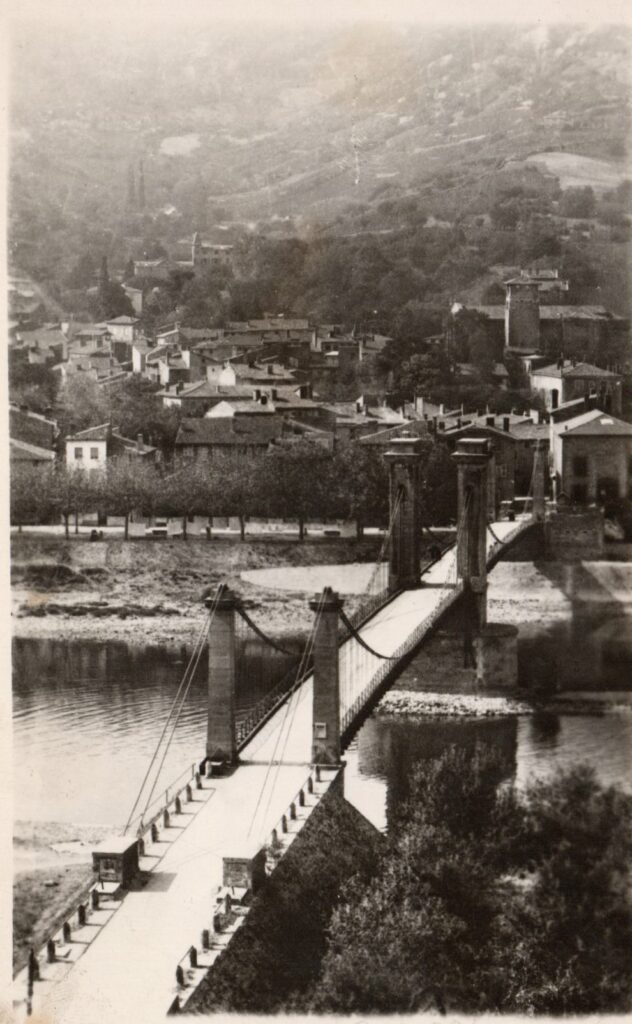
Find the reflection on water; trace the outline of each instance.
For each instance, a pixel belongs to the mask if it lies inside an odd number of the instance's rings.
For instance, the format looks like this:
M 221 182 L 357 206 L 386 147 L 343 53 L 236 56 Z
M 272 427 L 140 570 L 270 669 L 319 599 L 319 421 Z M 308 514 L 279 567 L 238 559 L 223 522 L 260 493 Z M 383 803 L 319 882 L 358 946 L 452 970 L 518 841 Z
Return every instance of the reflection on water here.
M 15 818 L 115 824 L 124 822 L 140 784 L 170 708 L 187 661 L 186 650 L 176 653 L 155 648 L 133 649 L 122 643 L 97 644 L 54 641 L 15 640 L 13 644 Z M 206 664 L 198 666 L 158 783 L 167 785 L 186 765 L 203 756 L 205 736 L 205 706 Z
M 15 818 L 123 825 L 138 790 L 186 665 L 189 652 L 150 648 L 131 648 L 122 643 L 96 643 L 17 639 L 13 641 L 15 804 Z M 411 768 L 416 761 L 436 756 L 451 743 L 471 747 L 479 740 L 503 751 L 508 776 L 519 782 L 585 760 L 593 765 L 604 782 L 629 785 L 632 756 L 632 697 L 630 689 L 630 619 L 612 614 L 576 614 L 572 622 L 521 635 L 520 660 L 552 689 L 574 689 L 589 698 L 586 686 L 612 689 L 608 696 L 614 706 L 604 715 L 537 714 L 528 718 L 427 720 L 417 721 L 376 716 L 367 720 L 347 754 L 346 791 L 352 802 L 380 827 L 385 827 L 398 803 L 408 797 Z M 207 661 L 203 655 L 161 773 L 159 792 L 187 766 L 203 756 L 205 743 Z M 253 671 L 247 691 L 238 696 L 238 711 L 247 708 L 260 694 L 261 681 Z M 405 671 L 415 677 L 414 662 Z

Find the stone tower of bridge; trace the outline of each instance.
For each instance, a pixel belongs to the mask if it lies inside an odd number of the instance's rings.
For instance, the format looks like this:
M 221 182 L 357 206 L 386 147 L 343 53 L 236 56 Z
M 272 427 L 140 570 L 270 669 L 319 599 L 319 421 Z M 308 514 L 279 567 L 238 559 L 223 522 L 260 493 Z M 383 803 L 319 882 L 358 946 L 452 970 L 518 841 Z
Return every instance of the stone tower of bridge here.
M 492 452 L 487 438 L 466 438 L 459 440 L 454 456 L 458 470 L 458 508 L 457 563 L 458 573 L 463 581 L 465 591 L 473 595 L 476 612 L 476 623 L 479 629 L 485 625 L 487 619 L 486 604 L 487 578 L 487 539 L 489 475 Z
M 517 627 L 487 622 L 487 556 L 489 508 L 489 475 L 493 470 L 492 452 L 487 438 L 466 438 L 459 441 L 454 456 L 458 471 L 458 511 L 457 564 L 458 574 L 463 582 L 463 624 L 471 652 L 476 673 L 476 685 L 487 690 L 501 690 L 514 687 L 517 681 Z
M 403 589 L 411 589 L 419 586 L 420 572 L 420 535 L 421 531 L 420 492 L 420 473 L 421 439 L 412 435 L 403 435 L 393 439 L 390 449 L 384 454 L 389 468 L 389 483 L 390 517 L 392 531 L 389 562 L 389 591 L 393 592 Z
M 310 607 L 316 614 L 313 655 L 313 706 L 312 763 L 319 765 L 339 765 L 341 760 L 340 703 L 338 626 L 339 614 L 343 604 L 337 593 L 328 587 L 310 602 Z
M 236 733 L 236 644 L 235 613 L 237 606 L 237 597 L 223 584 L 217 596 L 205 599 L 206 608 L 215 608 L 209 625 L 208 646 L 208 707 L 206 755 L 210 760 L 233 763 L 237 760 Z

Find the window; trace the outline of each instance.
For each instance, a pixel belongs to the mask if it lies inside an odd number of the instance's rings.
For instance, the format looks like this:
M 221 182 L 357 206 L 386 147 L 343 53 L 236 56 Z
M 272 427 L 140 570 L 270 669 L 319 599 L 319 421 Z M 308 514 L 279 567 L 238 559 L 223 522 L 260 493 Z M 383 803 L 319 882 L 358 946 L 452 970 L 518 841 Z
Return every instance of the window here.
M 327 739 L 327 724 L 320 722 L 314 722 L 314 737 L 317 739 Z
M 588 460 L 586 456 L 575 456 L 573 459 L 573 474 L 578 477 L 585 477 L 588 473 Z
M 74 456 L 75 460 L 82 460 L 83 458 L 83 448 L 81 447 L 75 447 L 74 452 Z
M 98 448 L 92 447 L 91 446 L 90 453 L 90 459 L 93 460 L 98 460 L 99 456 L 99 452 Z

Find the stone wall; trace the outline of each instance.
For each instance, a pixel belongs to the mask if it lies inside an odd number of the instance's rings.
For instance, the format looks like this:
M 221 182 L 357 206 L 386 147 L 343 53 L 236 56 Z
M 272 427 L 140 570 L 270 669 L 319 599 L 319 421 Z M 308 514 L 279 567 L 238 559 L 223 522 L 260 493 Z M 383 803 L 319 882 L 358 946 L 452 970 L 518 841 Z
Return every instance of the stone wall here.
M 548 518 L 545 523 L 545 557 L 551 560 L 572 561 L 602 558 L 604 548 L 603 515 L 599 509 L 588 509 L 580 512 L 568 511 L 559 511 Z

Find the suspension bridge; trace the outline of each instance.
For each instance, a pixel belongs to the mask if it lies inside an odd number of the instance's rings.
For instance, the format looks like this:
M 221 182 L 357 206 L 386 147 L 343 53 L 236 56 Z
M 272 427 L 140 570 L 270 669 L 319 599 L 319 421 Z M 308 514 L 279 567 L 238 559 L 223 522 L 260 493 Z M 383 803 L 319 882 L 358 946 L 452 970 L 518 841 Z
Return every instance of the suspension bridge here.
M 486 440 L 460 440 L 457 450 L 459 497 L 456 540 L 421 567 L 418 441 L 401 437 L 386 456 L 390 475 L 390 520 L 376 565 L 360 607 L 348 616 L 338 595 L 328 588 L 310 602 L 314 625 L 300 650 L 271 639 L 224 585 L 206 603 L 207 615 L 138 794 L 120 834 L 93 851 L 95 882 L 43 950 L 33 952 L 27 968 L 15 979 L 15 1014 L 35 1014 L 58 1024 L 104 1024 L 127 1017 L 140 1022 L 162 1020 L 168 1012 L 185 1012 L 191 995 L 246 918 L 251 899 L 319 803 L 343 784 L 343 752 L 374 704 L 451 606 L 461 598 L 472 640 L 471 650 L 481 687 L 493 686 L 485 653 L 487 571 L 545 513 L 543 460 L 536 451 L 530 497 L 533 510 L 518 521 L 489 521 L 494 506 L 492 456 Z M 166 791 L 158 786 L 167 751 L 204 648 L 209 652 L 207 751 Z M 240 683 L 248 679 L 249 702 L 240 700 Z

